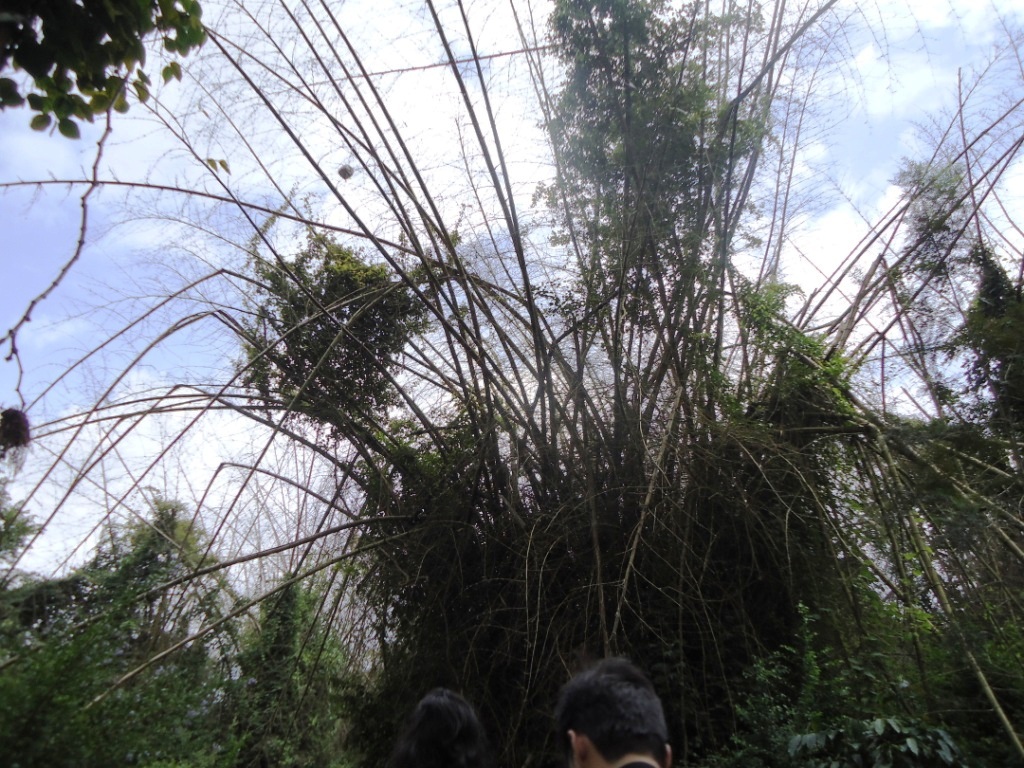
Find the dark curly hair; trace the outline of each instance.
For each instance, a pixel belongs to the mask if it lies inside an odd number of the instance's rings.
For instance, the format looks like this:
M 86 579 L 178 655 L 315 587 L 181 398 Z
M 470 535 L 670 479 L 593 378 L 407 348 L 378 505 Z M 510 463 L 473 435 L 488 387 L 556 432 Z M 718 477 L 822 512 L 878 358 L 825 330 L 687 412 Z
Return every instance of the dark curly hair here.
M 389 761 L 389 768 L 490 768 L 489 749 L 483 728 L 473 708 L 464 698 L 446 688 L 436 688 L 423 697 L 408 718 Z

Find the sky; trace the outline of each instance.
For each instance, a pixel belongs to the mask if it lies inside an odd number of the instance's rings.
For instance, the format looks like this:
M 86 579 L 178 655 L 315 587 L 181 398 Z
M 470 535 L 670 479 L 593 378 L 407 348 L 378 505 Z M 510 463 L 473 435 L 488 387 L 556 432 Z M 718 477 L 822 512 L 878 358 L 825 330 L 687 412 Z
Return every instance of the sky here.
M 969 106 L 978 121 L 1001 103 L 1024 97 L 1024 75 L 1015 54 L 1024 22 L 1024 0 L 907 0 L 867 3 L 843 0 L 836 14 L 850 20 L 814 83 L 814 110 L 795 175 L 804 193 L 782 263 L 783 278 L 810 293 L 832 272 L 897 201 L 900 191 L 891 183 L 905 158 L 922 158 L 956 106 L 958 79 L 967 84 L 986 74 Z M 115 383 L 114 394 L 156 392 L 178 380 L 219 381 L 241 354 L 215 316 L 200 319 L 148 348 L 174 322 L 211 306 L 185 303 L 154 313 L 121 340 L 97 352 L 58 382 L 70 366 L 152 307 L 159 296 L 218 266 L 237 265 L 250 229 L 223 208 L 155 193 L 103 188 L 90 195 L 86 245 L 64 281 L 34 312 L 17 337 L 23 371 L 12 362 L 0 362 L 0 406 L 30 406 L 30 418 L 47 432 L 92 405 Z M 272 192 L 260 179 L 262 162 L 296 200 L 323 188 L 305 159 L 276 154 L 277 127 L 260 117 L 243 90 L 234 94 L 230 76 L 199 83 L 211 91 L 204 96 L 188 75 L 201 67 L 185 60 L 186 82 L 160 92 L 164 109 L 153 115 L 140 106 L 116 119 L 98 165 L 101 178 L 200 188 L 222 195 L 221 182 L 255 190 L 254 201 L 275 205 Z M 79 236 L 83 187 L 48 183 L 54 180 L 90 178 L 103 125 L 86 126 L 79 141 L 29 130 L 26 110 L 0 111 L 0 183 L 49 182 L 8 187 L 0 195 L 0 265 L 0 328 L 11 328 L 74 253 Z M 464 171 L 458 165 L 458 143 L 469 138 L 458 95 L 439 86 L 444 69 L 412 70 L 377 77 L 394 108 L 395 119 L 445 204 L 457 215 Z M 420 3 L 351 0 L 337 7 L 342 24 L 358 45 L 371 72 L 417 68 L 444 60 L 428 13 Z M 532 190 L 549 170 L 524 56 L 489 59 L 484 70 L 497 104 L 498 126 L 523 210 L 529 210 Z M 182 472 L 146 477 L 159 492 L 195 500 L 207 493 L 226 494 L 226 473 L 215 474 L 222 460 L 266 447 L 266 435 L 246 428 L 229 414 L 214 414 L 172 447 Z M 60 562 L 95 530 L 98 509 L 130 516 L 140 511 L 99 488 L 83 486 L 60 510 L 47 537 L 35 546 L 25 566 L 44 570 Z M 310 119 L 302 135 L 321 167 L 356 166 L 357 174 L 338 188 L 372 227 L 387 216 L 367 192 L 368 180 L 330 122 Z M 172 417 L 138 426 L 118 443 L 110 488 L 133 488 L 139 468 L 159 454 L 184 422 Z M 35 487 L 53 458 L 46 445 L 31 449 L 15 487 L 22 496 L 33 494 L 33 513 L 41 517 L 62 498 L 76 469 L 63 467 Z M 470 4 L 481 54 L 521 48 L 507 5 L 489 1 Z M 239 119 L 254 150 L 251 155 L 201 126 L 223 101 L 236 104 L 233 112 L 210 122 Z M 1004 199 L 1018 203 L 1024 198 L 1024 175 L 1018 162 L 1002 179 Z M 159 116 L 185 123 L 192 143 L 187 147 L 159 122 Z M 202 163 L 208 157 L 229 159 L 232 174 L 212 174 Z M 211 282 L 207 299 L 229 303 L 241 300 Z M 212 0 L 205 17 L 211 26 L 229 23 Z M 268 25 L 280 21 L 265 4 L 256 6 Z M 457 56 L 470 53 L 463 38 L 452 40 Z M 182 221 L 197 222 L 208 231 L 192 235 Z M 446 25 L 458 22 L 447 4 Z M 330 222 L 351 227 L 342 213 Z M 281 239 L 294 233 L 282 225 Z
M 821 167 L 833 166 L 831 176 L 843 197 L 866 212 L 871 220 L 892 203 L 892 181 L 904 158 L 926 159 L 931 151 L 932 121 L 944 122 L 957 104 L 958 77 L 968 83 L 995 63 L 996 72 L 990 72 L 979 101 L 991 106 L 999 98 L 1023 95 L 1019 61 L 1001 51 L 1009 45 L 1002 25 L 1012 28 L 1024 21 L 1024 1 L 1014 0 L 992 3 L 955 2 L 859 3 L 863 16 L 879 29 L 883 22 L 872 18 L 883 13 L 886 38 L 862 34 L 855 46 L 855 75 L 853 96 L 816 159 Z M 834 218 L 843 215 L 844 206 L 838 204 L 823 214 Z M 861 224 L 850 216 L 850 225 L 857 230 Z

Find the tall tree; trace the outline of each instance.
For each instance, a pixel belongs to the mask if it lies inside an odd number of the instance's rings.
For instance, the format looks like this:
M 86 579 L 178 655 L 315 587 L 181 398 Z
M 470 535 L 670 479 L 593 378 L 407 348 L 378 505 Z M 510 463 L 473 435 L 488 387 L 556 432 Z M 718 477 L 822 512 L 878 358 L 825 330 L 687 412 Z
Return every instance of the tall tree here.
M 240 651 L 234 659 L 239 677 L 227 704 L 233 715 L 232 729 L 238 744 L 234 765 L 244 768 L 343 764 L 348 754 L 342 748 L 340 737 L 345 726 L 343 698 L 346 681 L 344 651 L 330 631 L 330 611 L 324 612 L 323 590 L 287 579 L 281 589 L 261 603 L 258 619 L 242 636 Z

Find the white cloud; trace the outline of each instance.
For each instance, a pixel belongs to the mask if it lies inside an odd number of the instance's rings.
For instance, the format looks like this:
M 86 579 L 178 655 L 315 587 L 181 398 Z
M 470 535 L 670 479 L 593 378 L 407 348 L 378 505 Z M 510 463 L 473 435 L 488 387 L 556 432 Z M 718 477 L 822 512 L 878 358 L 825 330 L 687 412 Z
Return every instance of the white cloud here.
M 873 26 L 877 26 L 890 40 L 897 41 L 916 36 L 957 27 L 970 34 L 990 34 L 999 16 L 1012 23 L 1024 17 L 1024 3 L 1019 0 L 876 0 L 872 3 L 866 3 L 861 0 L 842 0 L 837 7 L 839 12 L 860 14 Z

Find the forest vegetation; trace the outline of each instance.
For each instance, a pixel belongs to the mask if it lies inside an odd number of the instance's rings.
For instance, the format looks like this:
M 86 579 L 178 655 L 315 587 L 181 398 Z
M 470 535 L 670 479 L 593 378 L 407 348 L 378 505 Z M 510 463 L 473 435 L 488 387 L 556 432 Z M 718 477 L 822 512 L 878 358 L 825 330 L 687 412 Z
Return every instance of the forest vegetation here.
M 550 715 L 559 686 L 588 660 L 622 654 L 647 671 L 666 706 L 677 766 L 1006 766 L 1024 762 L 1024 254 L 1002 178 L 1018 159 L 1024 119 L 1019 101 L 977 104 L 983 79 L 963 83 L 956 110 L 935 120 L 927 153 L 904 160 L 898 200 L 812 292 L 793 281 L 790 233 L 815 192 L 801 187 L 798 167 L 821 80 L 842 66 L 847 7 L 833 0 L 765 3 L 568 0 L 503 7 L 514 75 L 480 43 L 492 5 L 427 1 L 412 14 L 450 88 L 437 106 L 458 113 L 454 163 L 437 161 L 396 91 L 414 66 L 373 71 L 388 53 L 353 37 L 332 3 L 207 3 L 197 4 L 153 3 L 151 12 L 182 11 L 189 36 L 164 51 L 162 84 L 139 80 L 137 50 L 77 96 L 28 96 L 38 130 L 58 119 L 57 143 L 78 135 L 77 120 L 109 115 L 90 177 L 61 182 L 82 195 L 81 256 L 92 193 L 126 189 L 126 206 L 151 207 L 180 242 L 159 265 L 160 283 L 38 397 L 5 393 L 32 420 L 32 442 L 4 460 L 0 553 L 0 763 L 22 766 L 384 766 L 402 717 L 424 692 L 439 685 L 460 691 L 480 712 L 501 767 L 557 765 Z M 202 174 L 165 180 L 99 172 L 101 153 L 130 98 Z M 24 567 L 54 521 L 92 504 L 101 511 L 75 556 L 49 575 Z M 133 377 L 170 342 L 214 346 L 222 362 L 153 390 L 132 390 Z M 541 130 L 541 179 L 522 169 L 500 97 L 516 78 Z M 196 443 L 229 422 L 243 425 L 253 448 L 191 478 Z M 86 407 L 46 406 L 61 381 L 92 365 L 100 392 Z M 33 304 L 2 341 L 18 369 Z M 4 108 L 19 108 L 19 65 L 16 56 L 0 88 Z M 154 432 L 160 447 L 142 459 L 125 458 L 132 439 Z M 1007 30 L 1006 55 L 1019 54 L 1020 35 Z M 5 191 L 46 182 L 5 181 Z

